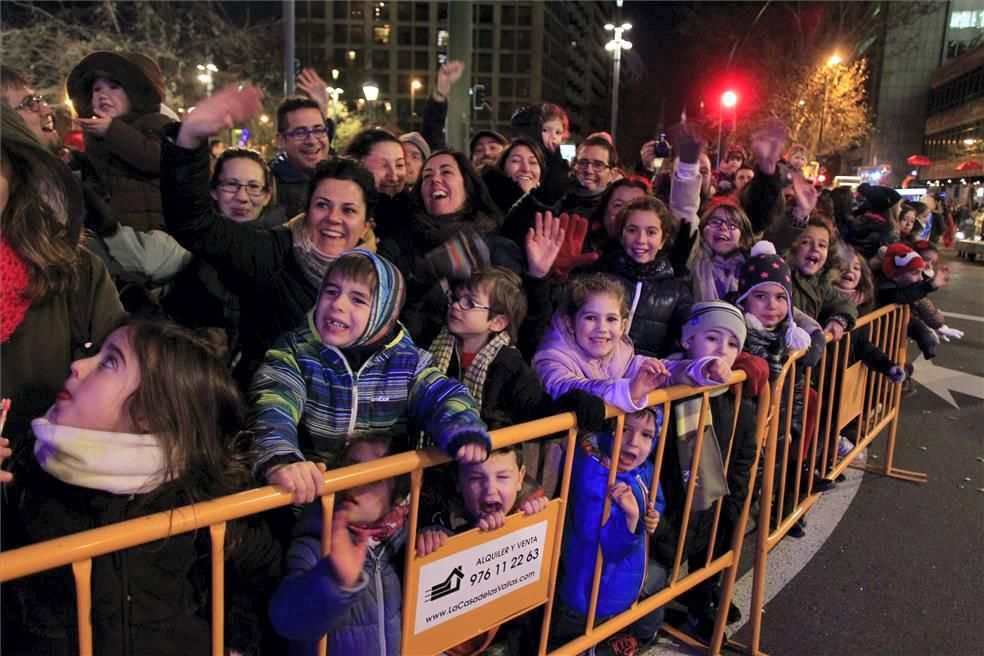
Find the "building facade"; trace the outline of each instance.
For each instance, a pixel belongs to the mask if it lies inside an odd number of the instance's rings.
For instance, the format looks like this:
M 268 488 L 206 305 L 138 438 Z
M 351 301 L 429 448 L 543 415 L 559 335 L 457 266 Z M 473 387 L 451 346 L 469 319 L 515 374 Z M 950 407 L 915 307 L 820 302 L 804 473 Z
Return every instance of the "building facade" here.
M 605 48 L 605 8 L 602 2 L 542 2 L 500 0 L 472 3 L 472 31 L 472 61 L 466 74 L 469 85 L 483 84 L 487 103 L 471 112 L 471 129 L 505 129 L 516 106 L 545 100 L 563 105 L 571 117 L 571 134 L 581 136 L 608 125 L 610 74 Z M 296 0 L 295 9 L 297 58 L 302 66 L 313 66 L 331 84 L 344 90 L 339 99 L 355 107 L 362 97 L 362 85 L 370 80 L 380 87 L 376 110 L 377 122 L 397 124 L 402 130 L 419 129 L 424 103 L 434 89 L 437 68 L 447 59 L 449 43 L 457 37 L 448 30 L 448 2 L 341 0 Z M 329 79 L 331 69 L 338 70 L 338 80 Z

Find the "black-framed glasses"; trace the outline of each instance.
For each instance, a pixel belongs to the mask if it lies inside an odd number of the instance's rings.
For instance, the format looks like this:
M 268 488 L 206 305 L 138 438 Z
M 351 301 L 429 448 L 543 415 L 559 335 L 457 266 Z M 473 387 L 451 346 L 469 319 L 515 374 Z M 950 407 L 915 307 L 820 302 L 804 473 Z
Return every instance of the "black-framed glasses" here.
M 458 296 L 449 291 L 447 294 L 447 298 L 449 305 L 453 305 L 457 304 L 463 311 L 470 311 L 474 309 L 479 309 L 498 314 L 499 312 L 492 307 L 475 302 L 470 296 Z
M 717 230 L 727 227 L 726 228 L 731 231 L 740 230 L 741 226 L 736 222 L 718 218 L 712 218 L 707 222 L 707 226 Z
M 316 126 L 312 128 L 299 127 L 292 130 L 281 133 L 286 137 L 288 137 L 296 141 L 302 141 L 312 136 L 318 139 L 328 139 L 328 131 L 326 127 L 322 126 Z
M 42 105 L 47 104 L 43 95 L 39 94 L 26 96 L 22 99 L 21 103 L 14 107 L 15 112 L 23 109 L 27 109 L 35 113 L 40 112 Z
M 236 180 L 228 179 L 226 180 L 221 180 L 217 186 L 220 191 L 232 195 L 238 194 L 240 189 L 245 189 L 248 196 L 255 197 L 261 196 L 267 191 L 267 187 L 254 182 L 246 183 L 240 183 Z
M 574 162 L 575 168 L 586 168 L 590 167 L 595 173 L 600 173 L 607 169 L 611 168 L 611 165 L 598 160 L 578 159 Z

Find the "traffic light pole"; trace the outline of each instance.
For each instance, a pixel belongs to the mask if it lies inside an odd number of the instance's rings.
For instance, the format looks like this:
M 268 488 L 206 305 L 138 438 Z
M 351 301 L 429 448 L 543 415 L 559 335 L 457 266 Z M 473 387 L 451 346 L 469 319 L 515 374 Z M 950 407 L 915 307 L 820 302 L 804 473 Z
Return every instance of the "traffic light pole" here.
M 465 63 L 465 71 L 460 80 L 452 86 L 448 100 L 448 108 L 446 134 L 448 144 L 464 152 L 471 132 L 470 123 L 472 104 L 469 94 L 471 88 L 472 46 L 473 3 L 469 0 L 448 2 L 448 19 L 449 31 L 448 54 L 450 60 L 459 60 Z

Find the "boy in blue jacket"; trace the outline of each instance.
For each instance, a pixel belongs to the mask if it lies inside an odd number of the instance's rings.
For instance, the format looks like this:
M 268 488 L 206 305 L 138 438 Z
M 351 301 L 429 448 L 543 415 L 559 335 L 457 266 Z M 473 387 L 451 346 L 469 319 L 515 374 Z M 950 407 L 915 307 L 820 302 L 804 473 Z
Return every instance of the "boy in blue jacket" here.
M 555 649 L 584 633 L 597 552 L 600 543 L 603 564 L 596 615 L 598 624 L 628 609 L 637 599 L 651 596 L 667 585 L 667 570 L 648 558 L 648 536 L 655 531 L 665 504 L 659 488 L 655 499 L 650 498 L 654 467 L 651 457 L 663 420 L 661 409 L 646 409 L 626 416 L 615 484 L 607 489 L 614 436 L 610 433 L 593 434 L 584 439 L 575 455 L 571 484 L 569 513 L 565 533 L 551 634 L 551 649 Z M 617 634 L 609 642 L 596 645 L 595 654 L 633 652 L 641 645 L 653 641 L 664 620 L 661 607 L 630 626 L 627 634 Z M 611 509 L 608 521 L 601 525 L 605 496 L 611 496 Z

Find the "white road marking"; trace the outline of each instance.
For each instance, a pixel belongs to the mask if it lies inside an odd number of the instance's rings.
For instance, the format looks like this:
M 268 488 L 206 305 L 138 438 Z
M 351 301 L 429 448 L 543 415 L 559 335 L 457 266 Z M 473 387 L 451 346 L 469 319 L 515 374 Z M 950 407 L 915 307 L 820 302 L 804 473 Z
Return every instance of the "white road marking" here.
M 984 377 L 979 376 L 936 365 L 920 356 L 912 362 L 913 369 L 912 380 L 918 383 L 944 400 L 954 408 L 960 409 L 950 391 L 955 391 L 984 400 Z
M 949 312 L 945 312 L 944 315 L 947 318 L 953 318 L 971 321 L 984 322 L 984 317 L 955 313 Z

